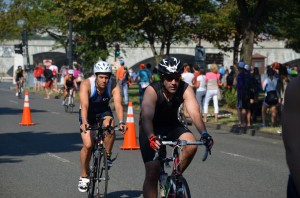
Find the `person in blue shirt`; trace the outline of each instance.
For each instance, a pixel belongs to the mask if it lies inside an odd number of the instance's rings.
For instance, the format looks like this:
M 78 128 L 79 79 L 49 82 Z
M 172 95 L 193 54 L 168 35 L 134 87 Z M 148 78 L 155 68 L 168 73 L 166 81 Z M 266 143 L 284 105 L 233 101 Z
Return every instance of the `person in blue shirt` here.
M 136 80 L 139 84 L 139 90 L 140 104 L 142 104 L 143 96 L 146 88 L 151 82 L 151 73 L 149 69 L 146 69 L 145 64 L 140 64 L 140 71 L 138 72 Z

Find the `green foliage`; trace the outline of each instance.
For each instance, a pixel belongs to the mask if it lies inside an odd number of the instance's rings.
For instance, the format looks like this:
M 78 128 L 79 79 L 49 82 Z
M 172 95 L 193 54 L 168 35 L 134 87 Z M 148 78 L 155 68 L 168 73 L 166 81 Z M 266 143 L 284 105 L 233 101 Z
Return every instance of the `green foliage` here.
M 225 100 L 228 107 L 234 109 L 236 106 L 237 97 L 237 93 L 235 89 L 233 88 L 229 88 L 231 89 L 226 89 L 224 95 Z

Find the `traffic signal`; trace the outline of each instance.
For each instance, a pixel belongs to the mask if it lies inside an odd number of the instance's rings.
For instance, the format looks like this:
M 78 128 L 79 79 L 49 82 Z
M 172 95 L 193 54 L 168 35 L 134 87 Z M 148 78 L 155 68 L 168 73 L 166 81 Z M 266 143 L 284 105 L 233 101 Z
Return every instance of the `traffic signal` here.
M 205 49 L 203 46 L 196 46 L 195 51 L 195 60 L 201 61 L 205 61 L 206 60 L 206 56 Z
M 21 44 L 17 44 L 15 45 L 14 46 L 14 50 L 16 54 L 23 54 L 23 45 Z
M 115 47 L 115 57 L 119 57 L 121 53 L 119 44 L 116 44 Z
M 23 30 L 22 35 L 22 42 L 23 46 L 26 46 L 27 44 L 27 31 L 25 30 Z

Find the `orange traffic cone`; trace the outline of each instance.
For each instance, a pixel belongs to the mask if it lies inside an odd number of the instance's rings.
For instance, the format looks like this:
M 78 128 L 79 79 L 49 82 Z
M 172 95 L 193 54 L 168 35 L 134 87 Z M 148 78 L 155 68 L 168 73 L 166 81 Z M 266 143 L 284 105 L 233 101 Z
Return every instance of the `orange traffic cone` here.
M 23 111 L 22 122 L 19 123 L 20 125 L 25 126 L 33 125 L 36 124 L 32 122 L 30 110 L 29 101 L 28 91 L 25 92 L 24 106 Z
M 125 134 L 123 145 L 124 146 L 120 146 L 120 149 L 125 150 L 133 150 L 141 148 L 136 144 L 136 133 L 134 121 L 134 116 L 133 111 L 132 102 L 130 102 L 128 103 L 128 107 L 127 116 L 126 125 L 128 129 L 126 133 Z

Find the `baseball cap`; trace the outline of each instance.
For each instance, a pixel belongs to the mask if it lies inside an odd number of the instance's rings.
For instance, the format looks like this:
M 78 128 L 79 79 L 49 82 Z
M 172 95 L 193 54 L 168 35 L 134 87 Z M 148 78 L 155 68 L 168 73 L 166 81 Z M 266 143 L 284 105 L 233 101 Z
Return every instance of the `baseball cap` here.
M 123 65 L 125 64 L 124 60 L 120 60 L 120 64 Z
M 238 67 L 240 68 L 244 68 L 245 66 L 245 62 L 241 61 L 238 63 Z
M 244 70 L 245 68 L 248 72 L 250 70 L 250 66 L 246 64 L 244 67 Z

